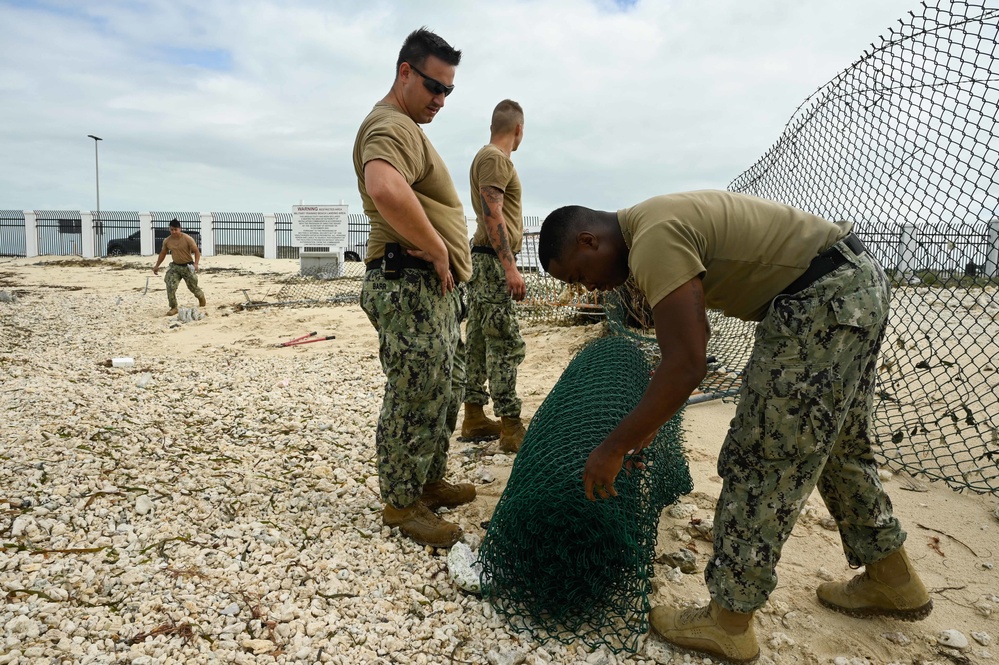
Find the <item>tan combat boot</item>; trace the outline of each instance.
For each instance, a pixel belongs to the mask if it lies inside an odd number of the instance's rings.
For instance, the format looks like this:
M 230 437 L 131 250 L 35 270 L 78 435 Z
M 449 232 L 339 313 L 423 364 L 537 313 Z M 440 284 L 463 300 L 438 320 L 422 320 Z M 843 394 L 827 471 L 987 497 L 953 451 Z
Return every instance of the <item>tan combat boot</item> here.
M 166 316 L 170 316 L 177 315 L 178 313 L 178 308 L 174 307 L 173 306 L 166 314 Z
M 454 507 L 475 501 L 476 493 L 475 486 L 469 483 L 452 484 L 442 479 L 438 481 L 425 484 L 423 490 L 421 502 L 431 510 L 441 507 Z
M 513 418 L 502 416 L 499 446 L 502 452 L 513 453 L 518 453 L 526 433 L 526 429 L 520 417 Z
M 908 621 L 917 621 L 925 618 L 932 612 L 932 602 L 922 582 L 911 565 L 904 548 L 900 548 L 884 559 L 867 565 L 864 572 L 846 582 L 824 583 L 817 588 L 818 601 L 830 609 L 856 617 L 886 616 Z
M 650 614 L 650 622 L 653 630 L 672 646 L 681 651 L 741 665 L 756 662 L 760 652 L 754 630 L 751 613 L 746 614 L 733 612 L 723 609 L 713 601 L 707 607 L 680 610 L 661 606 L 653 608 Z
M 484 412 L 483 405 L 465 402 L 464 407 L 464 416 L 461 429 L 461 437 L 466 439 L 481 440 L 493 439 L 499 436 L 501 432 L 500 423 L 487 417 Z
M 420 544 L 436 547 L 450 547 L 458 541 L 462 534 L 462 530 L 455 524 L 443 520 L 418 500 L 404 508 L 396 508 L 390 504 L 386 504 L 383 511 L 383 525 L 397 527 L 405 535 Z
M 206 299 L 204 295 L 198 297 L 198 302 L 200 307 L 206 307 Z

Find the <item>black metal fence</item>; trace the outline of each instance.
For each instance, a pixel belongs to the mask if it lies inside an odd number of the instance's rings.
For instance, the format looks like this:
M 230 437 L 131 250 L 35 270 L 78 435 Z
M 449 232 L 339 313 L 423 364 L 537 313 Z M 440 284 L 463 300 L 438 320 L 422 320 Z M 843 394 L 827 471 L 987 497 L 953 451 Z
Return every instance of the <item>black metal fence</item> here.
M 211 212 L 214 254 L 264 256 L 265 226 L 263 213 L 237 213 Z M 93 211 L 92 215 L 94 232 L 94 256 L 137 255 L 141 253 L 140 218 L 138 211 Z M 35 211 L 39 254 L 64 255 L 82 254 L 82 224 L 80 211 Z M 183 230 L 194 238 L 201 248 L 202 221 L 200 213 L 187 211 L 158 211 L 151 213 L 154 236 L 153 252 L 158 254 L 163 240 L 168 234 L 169 222 L 175 218 L 182 223 Z M 0 256 L 24 256 L 26 252 L 24 212 L 19 210 L 0 210 Z M 367 217 L 362 214 L 348 214 L 348 239 L 345 254 L 346 261 L 361 261 L 365 256 L 370 227 Z M 275 213 L 277 258 L 299 258 L 299 248 L 292 246 L 292 213 Z
M 353 260 L 360 261 L 364 259 L 366 254 L 368 240 L 370 233 L 370 223 L 365 214 L 348 214 L 348 238 L 347 247 L 345 250 L 345 260 Z
M 81 216 L 79 211 L 36 211 L 36 236 L 39 255 L 77 255 L 82 254 L 82 233 Z
M 292 239 L 293 213 L 275 213 L 275 228 L 276 236 L 277 258 L 281 259 L 286 258 L 295 259 L 299 259 L 299 248 L 292 245 Z
M 0 256 L 15 257 L 22 257 L 26 255 L 25 221 L 23 211 L 17 210 L 0 210 Z
M 140 225 L 138 212 L 130 211 L 92 211 L 94 228 L 94 256 L 117 256 L 129 254 L 140 255 Z
M 213 212 L 213 236 L 216 255 L 257 256 L 264 257 L 264 218 L 262 213 L 235 213 Z

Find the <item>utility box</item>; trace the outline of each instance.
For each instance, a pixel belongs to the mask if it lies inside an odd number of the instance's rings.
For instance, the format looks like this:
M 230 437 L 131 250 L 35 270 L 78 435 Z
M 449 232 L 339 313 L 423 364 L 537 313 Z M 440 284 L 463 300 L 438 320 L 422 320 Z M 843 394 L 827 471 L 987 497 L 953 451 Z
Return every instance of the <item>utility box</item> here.
M 330 247 L 302 247 L 299 252 L 300 260 L 300 275 L 323 279 L 331 279 L 340 275 L 341 269 L 341 254 Z

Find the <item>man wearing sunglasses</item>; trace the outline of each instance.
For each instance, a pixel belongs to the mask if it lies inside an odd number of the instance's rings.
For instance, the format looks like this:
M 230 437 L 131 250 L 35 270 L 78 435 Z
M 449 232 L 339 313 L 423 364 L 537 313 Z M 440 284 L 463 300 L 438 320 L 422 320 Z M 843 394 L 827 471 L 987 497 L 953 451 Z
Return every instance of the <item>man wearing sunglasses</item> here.
M 408 35 L 398 56 L 393 86 L 362 122 L 355 141 L 353 160 L 364 211 L 371 223 L 360 304 L 379 335 L 380 359 L 387 381 L 376 436 L 380 492 L 384 504 L 383 521 L 421 544 L 448 548 L 460 538 L 462 529 L 431 512 L 436 508 L 457 506 L 475 500 L 474 484 L 451 484 L 444 480 L 449 444 L 463 396 L 464 362 L 459 325 L 463 307 L 455 284 L 471 277 L 471 258 L 462 204 L 445 164 L 419 125 L 432 122 L 450 94 L 461 52 L 424 27 Z

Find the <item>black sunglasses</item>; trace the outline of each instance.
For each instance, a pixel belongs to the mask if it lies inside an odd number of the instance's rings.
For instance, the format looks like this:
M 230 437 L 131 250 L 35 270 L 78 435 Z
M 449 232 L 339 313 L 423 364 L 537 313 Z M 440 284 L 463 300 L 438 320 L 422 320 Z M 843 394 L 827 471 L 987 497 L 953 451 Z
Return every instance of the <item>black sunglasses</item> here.
M 435 96 L 441 94 L 448 97 L 454 89 L 454 85 L 446 85 L 435 79 L 426 75 L 411 63 L 407 62 L 413 70 L 423 78 L 424 87 Z

